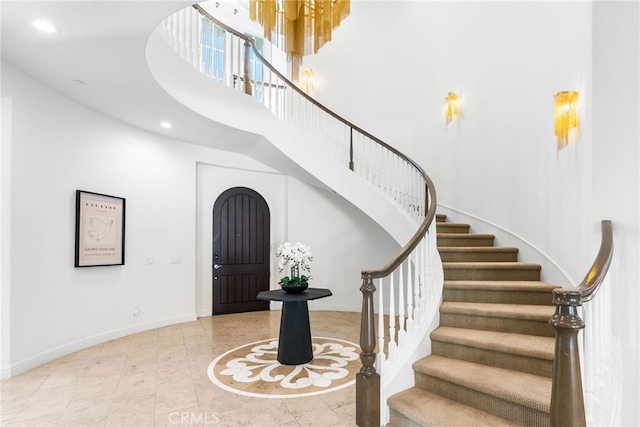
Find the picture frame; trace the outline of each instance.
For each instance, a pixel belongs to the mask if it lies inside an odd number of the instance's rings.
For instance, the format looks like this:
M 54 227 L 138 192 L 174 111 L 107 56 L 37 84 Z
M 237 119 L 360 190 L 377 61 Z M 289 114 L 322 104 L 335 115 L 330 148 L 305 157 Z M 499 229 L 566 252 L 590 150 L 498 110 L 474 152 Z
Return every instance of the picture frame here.
M 75 267 L 117 266 L 125 264 L 125 222 L 126 202 L 125 198 L 80 190 L 76 190 L 75 246 Z

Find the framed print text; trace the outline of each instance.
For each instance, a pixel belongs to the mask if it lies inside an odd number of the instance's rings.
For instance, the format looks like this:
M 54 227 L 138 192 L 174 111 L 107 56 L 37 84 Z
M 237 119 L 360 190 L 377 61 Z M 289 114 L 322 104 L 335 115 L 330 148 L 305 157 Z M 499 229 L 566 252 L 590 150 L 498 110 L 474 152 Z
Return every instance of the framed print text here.
M 125 215 L 125 199 L 107 195 L 77 190 L 76 195 L 75 253 L 75 267 L 105 266 L 116 265 L 124 265 Z

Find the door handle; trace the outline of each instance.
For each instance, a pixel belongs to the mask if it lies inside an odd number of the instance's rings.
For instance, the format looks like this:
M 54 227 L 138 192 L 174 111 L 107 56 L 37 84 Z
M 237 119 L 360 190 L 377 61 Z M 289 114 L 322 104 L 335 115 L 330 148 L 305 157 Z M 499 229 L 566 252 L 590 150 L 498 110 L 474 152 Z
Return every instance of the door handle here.
M 214 263 L 213 268 L 217 270 L 218 269 L 221 267 L 222 267 L 222 265 L 216 264 L 215 265 Z

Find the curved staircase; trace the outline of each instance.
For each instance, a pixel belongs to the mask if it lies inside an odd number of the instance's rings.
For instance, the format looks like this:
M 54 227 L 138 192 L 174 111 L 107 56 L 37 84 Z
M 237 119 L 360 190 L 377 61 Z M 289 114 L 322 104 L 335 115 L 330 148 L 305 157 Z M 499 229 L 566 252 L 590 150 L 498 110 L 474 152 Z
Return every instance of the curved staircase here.
M 390 426 L 509 426 L 514 425 L 549 426 L 555 331 L 548 321 L 555 311 L 552 302 L 552 291 L 557 286 L 540 281 L 540 265 L 517 262 L 518 249 L 494 247 L 494 235 L 469 233 L 470 226 L 466 224 L 448 223 L 444 215 L 437 215 L 437 242 L 444 269 L 444 281 L 443 301 L 440 308 L 440 326 L 431 334 L 432 354 L 413 363 L 415 386 L 389 398 Z
M 614 251 L 611 221 L 602 220 L 602 243 L 597 257 L 582 283 L 576 289 L 563 289 L 540 281 L 540 265 L 518 263 L 518 249 L 495 247 L 493 235 L 469 233 L 470 225 L 447 223 L 444 215 L 433 221 L 437 202 L 433 183 L 421 167 L 399 151 L 316 102 L 264 59 L 251 37 L 230 28 L 196 5 L 169 16 L 148 39 L 147 56 L 150 69 L 160 84 L 181 103 L 204 116 L 260 136 L 253 144 L 233 149 L 264 160 L 275 169 L 303 176 L 311 182 L 336 191 L 385 228 L 404 247 L 383 269 L 362 271 L 361 371 L 356 375 L 356 422 L 363 427 L 375 427 L 387 423 L 400 426 L 553 425 L 586 426 L 577 335 L 584 325 L 577 308 L 591 300 L 604 281 Z M 432 355 L 422 358 L 429 350 L 427 343 L 441 297 L 440 326 L 430 334 Z M 218 36 L 230 54 L 216 57 L 212 40 Z M 597 334 L 590 348 L 593 361 L 599 343 L 606 342 L 607 334 Z M 419 358 L 413 365 L 415 386 L 386 399 L 388 395 L 411 384 L 410 362 Z M 225 102 L 226 97 L 238 91 L 249 96 Z M 610 318 L 596 319 L 608 327 Z M 223 84 L 206 84 L 211 79 Z M 599 370 L 606 374 L 608 365 Z

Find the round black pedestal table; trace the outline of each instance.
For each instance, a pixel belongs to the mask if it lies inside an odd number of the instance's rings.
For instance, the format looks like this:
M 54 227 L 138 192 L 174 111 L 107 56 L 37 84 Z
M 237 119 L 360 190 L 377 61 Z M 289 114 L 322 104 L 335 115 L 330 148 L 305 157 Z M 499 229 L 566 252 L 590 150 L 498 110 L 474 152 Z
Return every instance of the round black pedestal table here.
M 313 359 L 313 354 L 307 301 L 327 297 L 333 295 L 329 289 L 313 288 L 308 288 L 305 292 L 297 294 L 288 294 L 282 290 L 262 291 L 257 296 L 257 300 L 279 301 L 283 302 L 280 326 L 277 360 L 284 365 L 298 365 L 307 363 Z

